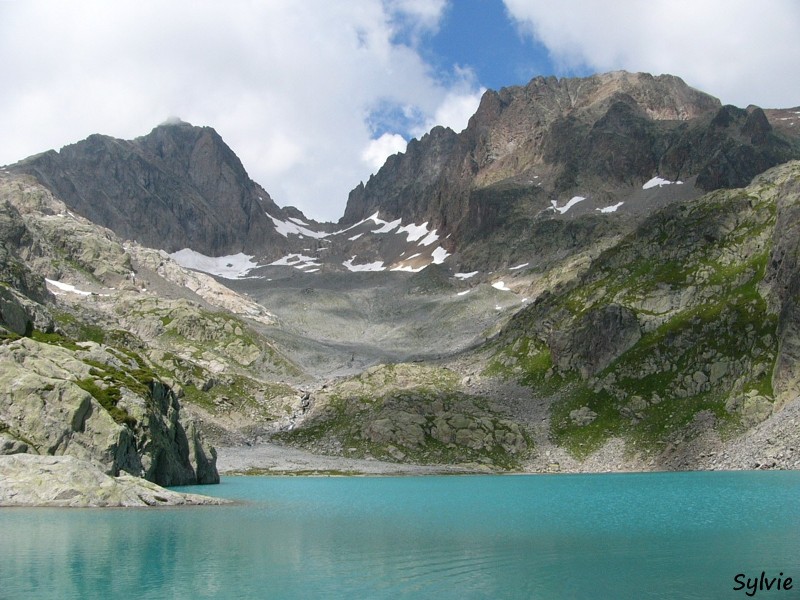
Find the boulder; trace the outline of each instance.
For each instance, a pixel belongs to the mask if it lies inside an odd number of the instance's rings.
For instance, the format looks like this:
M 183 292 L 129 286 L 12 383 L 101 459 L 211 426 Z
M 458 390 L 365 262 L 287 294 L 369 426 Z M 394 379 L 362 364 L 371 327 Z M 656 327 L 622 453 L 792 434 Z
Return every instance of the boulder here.
M 587 406 L 584 406 L 577 409 L 570 411 L 569 416 L 571 421 L 579 426 L 584 426 L 593 422 L 598 417 L 597 413 L 592 410 Z
M 41 305 L 19 293 L 16 289 L 0 286 L 0 326 L 20 336 L 30 335 L 34 328 L 44 331 L 50 331 L 53 327 L 52 319 L 48 311 Z

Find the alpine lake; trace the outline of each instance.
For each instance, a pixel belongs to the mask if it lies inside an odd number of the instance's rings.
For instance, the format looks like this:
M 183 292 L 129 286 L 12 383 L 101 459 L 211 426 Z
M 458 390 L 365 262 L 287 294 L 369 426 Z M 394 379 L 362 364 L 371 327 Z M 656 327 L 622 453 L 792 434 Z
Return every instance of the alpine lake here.
M 145 509 L 0 509 L 0 599 L 42 599 L 351 598 L 422 598 L 629 599 L 800 598 L 800 471 L 757 471 L 574 475 L 378 477 L 223 477 L 221 484 L 180 489 L 235 500 L 228 506 Z

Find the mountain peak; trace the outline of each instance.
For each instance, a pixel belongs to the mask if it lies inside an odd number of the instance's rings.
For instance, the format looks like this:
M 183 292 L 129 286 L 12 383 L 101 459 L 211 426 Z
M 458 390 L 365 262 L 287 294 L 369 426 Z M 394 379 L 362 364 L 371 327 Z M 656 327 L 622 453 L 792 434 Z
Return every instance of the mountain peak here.
M 213 128 L 195 126 L 182 121 L 171 121 L 158 126 L 146 135 L 129 141 L 97 134 L 53 152 L 38 155 L 16 164 L 15 169 L 32 175 L 62 198 L 69 208 L 98 224 L 110 228 L 123 238 L 135 240 L 151 247 L 173 251 L 189 248 L 210 256 L 233 254 L 246 250 L 252 253 L 284 251 L 283 243 L 267 213 L 281 216 L 281 211 L 262 188 L 250 179 L 241 161 Z
M 186 125 L 191 126 L 191 124 L 187 122 L 182 120 L 179 116 L 169 116 L 166 120 L 159 124 L 159 127 L 182 126 Z
M 579 78 L 536 77 L 526 85 L 485 92 L 466 129 L 458 134 L 437 130 L 409 143 L 406 153 L 393 156 L 367 183 L 352 190 L 342 223 L 354 223 L 378 211 L 384 219 L 402 218 L 404 222 L 428 222 L 450 237 L 451 252 L 474 245 L 475 241 L 496 236 L 499 230 L 517 231 L 515 244 L 523 244 L 523 238 L 536 245 L 532 238 L 537 230 L 558 227 L 547 222 L 566 218 L 558 208 L 578 197 L 589 200 L 568 216 L 593 215 L 612 206 L 622 207 L 619 214 L 643 216 L 655 208 L 638 200 L 643 184 L 657 176 L 690 184 L 651 202 L 672 201 L 719 188 L 739 187 L 769 167 L 800 156 L 800 141 L 794 131 L 774 131 L 765 112 L 724 107 L 717 98 L 688 86 L 680 77 L 619 71 Z M 562 231 L 568 238 L 578 235 Z

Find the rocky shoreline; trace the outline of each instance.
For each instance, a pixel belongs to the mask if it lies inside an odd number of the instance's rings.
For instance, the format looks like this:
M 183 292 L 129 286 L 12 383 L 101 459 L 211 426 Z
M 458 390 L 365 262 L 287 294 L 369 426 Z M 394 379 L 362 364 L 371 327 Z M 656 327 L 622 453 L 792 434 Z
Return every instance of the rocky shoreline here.
M 468 474 L 482 471 L 477 465 L 424 465 L 388 462 L 374 459 L 361 459 L 338 456 L 317 454 L 297 448 L 266 442 L 248 446 L 217 447 L 218 457 L 217 468 L 222 475 L 250 474 L 267 475 L 429 475 L 446 474 Z
M 540 419 L 541 426 L 535 427 L 538 403 L 512 401 L 525 389 L 512 385 L 504 385 L 502 390 L 494 389 L 509 409 L 525 407 L 527 420 L 532 428 L 536 451 L 513 473 L 604 473 L 713 470 L 800 470 L 800 397 L 788 404 L 781 411 L 739 437 L 723 440 L 714 429 L 711 419 L 697 419 L 693 435 L 666 448 L 660 455 L 643 458 L 627 451 L 624 441 L 615 437 L 584 461 L 579 461 L 548 440 L 545 421 Z M 0 506 L 97 507 L 134 507 L 216 505 L 225 504 L 225 500 L 169 490 L 140 478 L 124 474 L 113 478 L 89 462 L 70 456 L 41 456 L 29 454 L 0 455 Z M 263 441 L 259 444 L 218 447 L 217 469 L 224 475 L 412 476 L 499 473 L 503 471 L 478 463 L 426 465 L 318 454 L 303 449 Z
M 509 383 L 495 382 L 484 382 L 510 413 L 527 424 L 534 441 L 534 453 L 521 464 L 521 473 L 588 473 L 727 470 L 800 469 L 800 397 L 752 429 L 737 437 L 723 440 L 713 426 L 713 418 L 709 415 L 697 418 L 687 439 L 676 440 L 659 455 L 644 457 L 628 452 L 623 439 L 613 438 L 582 462 L 549 440 L 546 403 L 530 400 L 528 389 Z M 312 453 L 303 449 L 267 442 L 257 444 L 217 447 L 217 468 L 222 475 L 243 474 L 298 475 L 311 474 L 356 475 L 417 475 L 503 472 L 481 464 L 439 465 L 424 465 Z

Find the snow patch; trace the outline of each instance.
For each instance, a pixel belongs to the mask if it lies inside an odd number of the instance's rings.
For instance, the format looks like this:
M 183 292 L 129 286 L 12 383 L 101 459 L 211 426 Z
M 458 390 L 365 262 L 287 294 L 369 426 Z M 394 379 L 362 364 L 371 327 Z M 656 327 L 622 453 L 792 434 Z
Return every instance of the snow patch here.
M 376 234 L 389 233 L 398 227 L 401 223 L 401 218 L 391 222 L 382 221 L 376 218 L 371 220 L 377 222 L 375 223 L 383 226 L 378 229 L 372 232 Z
M 242 253 L 216 257 L 207 256 L 188 248 L 185 248 L 169 255 L 176 263 L 183 267 L 229 279 L 237 279 L 244 278 L 250 271 L 258 266 L 253 256 Z
M 510 268 L 508 269 L 512 271 L 517 270 L 518 270 L 526 267 L 530 265 L 527 262 Z
M 353 236 L 347 239 L 350 241 L 354 241 L 363 236 L 363 233 L 359 233 L 359 234 Z
M 379 229 L 373 231 L 373 233 L 386 233 L 390 232 L 398 226 L 399 226 L 402 220 L 398 219 L 392 222 L 388 222 L 380 219 L 379 212 L 375 212 L 373 215 L 343 230 L 334 233 L 333 235 L 346 232 L 370 221 L 377 225 L 380 225 Z
M 459 296 L 463 296 L 469 293 L 472 290 L 464 290 L 466 291 L 459 292 L 455 295 Z
M 313 231 L 296 223 L 288 221 L 282 221 L 274 217 L 268 213 L 265 213 L 273 222 L 277 232 L 287 238 L 290 234 L 310 237 L 316 239 L 326 238 L 329 234 L 322 232 Z
M 504 281 L 499 281 L 492 284 L 492 286 L 496 289 L 503 291 L 513 291 L 505 285 Z
M 432 253 L 433 264 L 442 264 L 446 258 L 451 254 L 441 247 L 437 247 Z
M 382 261 L 375 261 L 375 262 L 357 265 L 353 264 L 353 261 L 357 258 L 354 255 L 352 258 L 342 263 L 348 270 L 352 272 L 365 271 L 383 271 L 387 268 L 384 266 Z
M 424 237 L 419 243 L 419 245 L 426 246 L 430 245 L 439 240 L 439 237 L 437 233 L 437 230 L 433 230 Z
M 665 185 L 670 185 L 674 184 L 681 185 L 684 183 L 681 181 L 674 181 L 676 182 L 666 180 L 660 177 L 654 177 L 643 185 L 642 188 L 644 190 L 650 189 L 656 187 L 661 187 Z
M 624 203 L 622 201 L 614 205 L 601 208 L 597 208 L 596 210 L 602 213 L 612 213 L 617 211 Z
M 283 257 L 269 264 L 271 266 L 290 266 L 300 270 L 310 267 L 320 267 L 321 263 L 317 262 L 316 258 L 297 253 L 293 253 Z M 305 271 L 309 273 L 313 271 Z
M 553 210 L 558 212 L 563 215 L 571 208 L 578 203 L 585 200 L 587 198 L 580 196 L 574 196 L 562 207 L 558 207 L 557 200 L 552 200 L 551 203 Z
M 49 279 L 45 279 L 46 282 L 56 288 L 65 292 L 68 292 L 84 296 L 88 296 L 91 295 L 91 292 L 84 291 L 76 288 L 75 286 L 58 281 Z
M 464 280 L 468 279 L 473 277 L 479 273 L 479 271 L 473 271 L 475 272 L 465 273 L 456 273 L 454 276 L 459 279 Z
M 375 221 L 378 215 L 377 211 L 375 214 L 344 229 L 336 231 L 329 235 L 334 236 L 344 233 L 362 225 L 369 221 Z
M 426 222 L 421 225 L 411 224 L 399 228 L 397 233 L 406 232 L 407 234 L 407 242 L 413 242 L 418 240 L 429 234 L 428 226 L 428 222 Z

